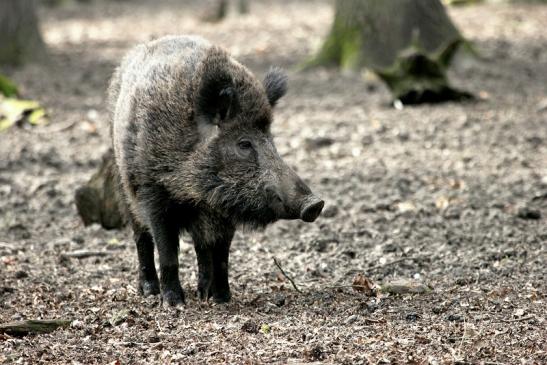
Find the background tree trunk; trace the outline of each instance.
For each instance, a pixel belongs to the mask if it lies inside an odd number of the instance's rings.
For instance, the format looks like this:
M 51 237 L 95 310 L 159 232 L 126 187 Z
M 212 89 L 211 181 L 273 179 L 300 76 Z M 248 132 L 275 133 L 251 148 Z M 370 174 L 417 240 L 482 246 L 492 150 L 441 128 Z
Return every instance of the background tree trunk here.
M 439 101 L 471 96 L 450 88 L 446 76 L 446 70 L 455 52 L 465 41 L 448 16 L 440 0 L 336 0 L 334 21 L 330 32 L 319 53 L 309 62 L 307 66 L 337 66 L 347 70 L 358 70 L 365 67 L 375 72 L 387 83 L 395 98 L 407 103 Z
M 45 46 L 38 27 L 38 20 L 35 10 L 35 0 L 0 0 L 0 64 L 4 64 L 19 65 L 28 61 L 36 60 L 45 55 Z
M 201 16 L 201 20 L 209 22 L 219 22 L 227 17 L 230 4 L 230 0 L 214 0 L 209 6 L 206 10 Z M 238 0 L 237 5 L 237 10 L 239 14 L 248 14 L 250 10 L 249 0 Z

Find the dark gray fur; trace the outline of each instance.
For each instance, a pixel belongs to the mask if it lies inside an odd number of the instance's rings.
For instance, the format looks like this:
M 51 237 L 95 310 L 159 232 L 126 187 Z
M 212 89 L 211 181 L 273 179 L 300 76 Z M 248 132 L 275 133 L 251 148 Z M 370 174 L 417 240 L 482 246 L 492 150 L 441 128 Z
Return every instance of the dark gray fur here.
M 199 269 L 198 294 L 204 300 L 212 296 L 215 301 L 224 302 L 230 299 L 228 280 L 228 257 L 230 244 L 236 228 L 241 225 L 256 227 L 264 226 L 278 219 L 302 219 L 313 222 L 324 205 L 282 160 L 275 149 L 270 131 L 273 105 L 286 93 L 286 77 L 279 69 L 272 69 L 261 83 L 243 66 L 229 56 L 227 52 L 199 37 L 171 36 L 138 46 L 128 53 L 113 76 L 109 91 L 112 120 L 111 128 L 116 164 L 124 197 L 129 209 L 139 258 L 139 291 L 145 295 L 162 293 L 163 301 L 173 306 L 185 301 L 178 274 L 178 241 L 181 230 L 187 230 L 193 238 Z M 154 265 L 154 243 L 158 251 L 160 267 L 160 281 Z

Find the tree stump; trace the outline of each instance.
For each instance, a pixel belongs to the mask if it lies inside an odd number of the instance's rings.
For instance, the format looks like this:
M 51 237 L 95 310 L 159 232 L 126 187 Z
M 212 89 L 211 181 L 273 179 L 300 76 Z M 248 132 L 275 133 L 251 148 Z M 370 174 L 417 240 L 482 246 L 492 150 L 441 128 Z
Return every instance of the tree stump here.
M 305 67 L 323 66 L 335 66 L 347 70 L 359 70 L 365 67 L 376 73 L 388 86 L 396 99 L 408 104 L 470 98 L 471 94 L 452 89 L 446 77 L 446 71 L 456 51 L 466 42 L 448 16 L 440 0 L 336 0 L 335 17 L 331 30 L 319 52 Z
M 70 326 L 71 320 L 28 320 L 24 321 L 12 322 L 0 324 L 0 333 L 4 333 L 13 336 L 25 336 L 31 334 L 40 334 L 49 333 L 59 328 L 64 328 Z
M 104 155 L 100 166 L 98 170 L 85 185 L 77 189 L 75 195 L 75 200 L 78 212 L 83 221 L 86 226 L 97 222 L 107 229 L 111 229 L 122 228 L 127 222 L 127 211 L 123 199 L 120 195 L 119 182 L 112 150 L 110 149 Z

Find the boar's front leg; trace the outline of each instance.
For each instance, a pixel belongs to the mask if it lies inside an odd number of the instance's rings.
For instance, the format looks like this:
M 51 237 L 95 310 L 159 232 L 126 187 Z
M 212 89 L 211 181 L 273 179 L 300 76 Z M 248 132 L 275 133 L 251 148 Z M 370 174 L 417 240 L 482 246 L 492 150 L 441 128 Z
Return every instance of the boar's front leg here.
M 212 285 L 213 298 L 215 302 L 222 303 L 230 301 L 231 297 L 228 276 L 228 268 L 229 250 L 233 234 L 232 232 L 230 239 L 222 242 L 218 242 L 212 249 L 213 253 L 213 275 L 214 279 Z
M 215 302 L 220 303 L 228 302 L 231 297 L 228 279 L 228 259 L 230 246 L 235 230 L 233 226 L 221 219 L 217 219 L 211 216 L 201 215 L 194 224 L 191 230 L 198 262 L 198 295 L 201 300 L 208 300 L 211 296 Z
M 179 265 L 178 261 L 180 222 L 177 221 L 178 217 L 178 213 L 175 205 L 170 203 L 166 195 L 162 190 L 156 188 L 154 189 L 142 189 L 141 193 L 143 197 L 147 198 L 144 205 L 148 220 L 148 224 L 159 255 L 160 279 L 160 286 L 163 303 L 172 306 L 184 304 L 184 295 L 179 278 Z

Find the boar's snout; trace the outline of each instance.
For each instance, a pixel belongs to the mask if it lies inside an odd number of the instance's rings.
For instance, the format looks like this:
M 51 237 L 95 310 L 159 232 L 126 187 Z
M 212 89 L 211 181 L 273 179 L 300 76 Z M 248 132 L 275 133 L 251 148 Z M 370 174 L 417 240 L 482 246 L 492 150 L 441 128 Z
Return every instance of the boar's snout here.
M 313 222 L 317 219 L 321 212 L 324 206 L 324 201 L 313 195 L 310 195 L 306 200 L 302 206 L 300 217 L 303 221 L 308 222 Z
M 279 186 L 269 185 L 264 188 L 269 198 L 270 205 L 278 219 L 301 219 L 306 222 L 314 222 L 320 214 L 324 206 L 324 201 L 312 194 L 309 188 L 296 176 L 292 176 Z M 292 184 L 286 184 L 290 181 Z

